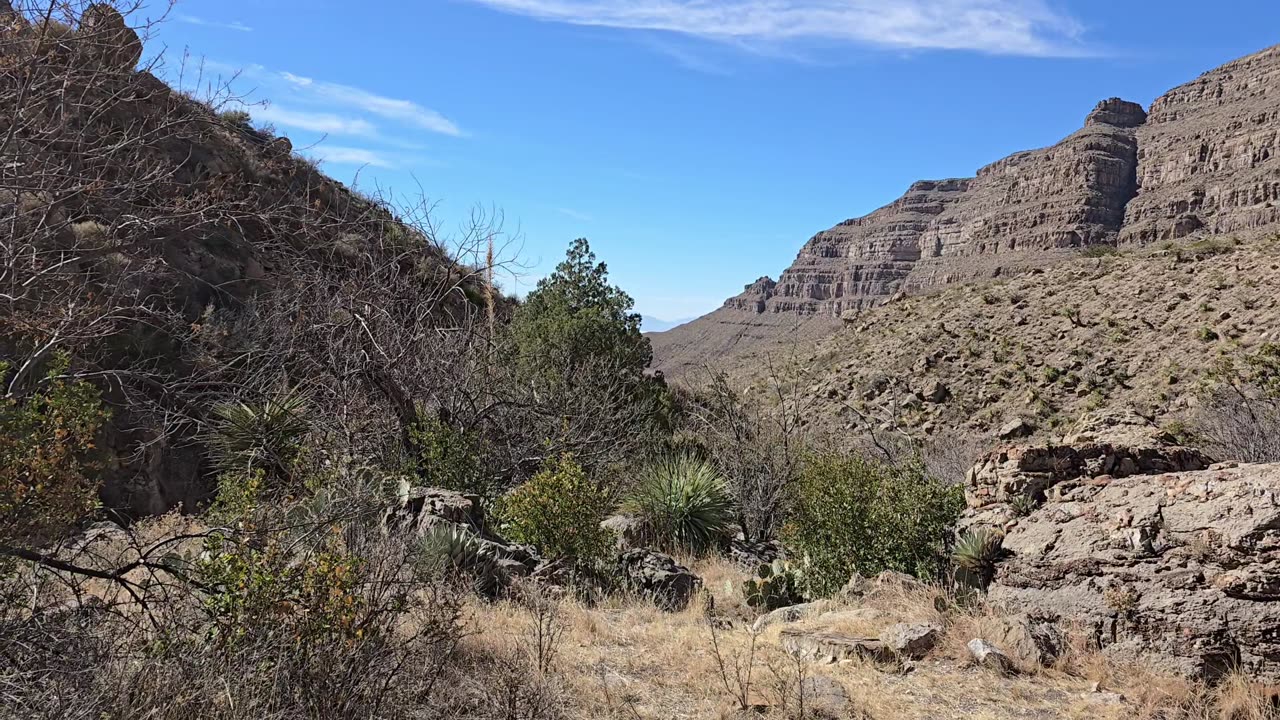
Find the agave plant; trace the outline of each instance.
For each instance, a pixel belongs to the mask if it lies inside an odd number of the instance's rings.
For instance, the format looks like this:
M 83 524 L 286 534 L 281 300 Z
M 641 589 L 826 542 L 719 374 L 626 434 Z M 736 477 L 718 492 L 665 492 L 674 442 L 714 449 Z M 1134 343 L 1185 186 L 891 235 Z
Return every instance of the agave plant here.
M 465 527 L 449 523 L 442 523 L 432 527 L 420 540 L 417 549 L 418 568 L 428 575 L 451 574 L 469 579 L 474 590 L 479 594 L 491 597 L 496 596 L 507 584 L 509 579 L 499 560 L 503 559 L 492 544 L 486 543 Z
M 714 467 L 704 460 L 693 455 L 683 453 L 660 458 L 644 469 L 635 490 L 624 504 L 624 511 L 639 518 L 652 542 L 664 549 L 703 552 L 728 533 L 734 520 L 734 507 L 724 481 Z
M 969 532 L 962 536 L 956 544 L 952 557 L 954 562 L 959 569 L 973 578 L 984 588 L 994 576 L 995 564 L 1003 551 L 1002 545 L 1004 538 L 1004 533 L 988 528 L 981 528 Z

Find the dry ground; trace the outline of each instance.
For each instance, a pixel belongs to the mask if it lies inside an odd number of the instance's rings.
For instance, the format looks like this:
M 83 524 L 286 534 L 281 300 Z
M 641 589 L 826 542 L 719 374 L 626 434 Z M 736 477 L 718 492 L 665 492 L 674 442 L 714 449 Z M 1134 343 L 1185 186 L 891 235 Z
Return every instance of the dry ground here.
M 988 608 L 938 611 L 933 590 L 882 595 L 868 604 L 880 614 L 872 620 L 846 622 L 839 630 L 874 635 L 885 626 L 900 621 L 930 621 L 945 626 L 944 640 L 932 655 L 907 672 L 855 660 L 832 664 L 798 663 L 778 643 L 779 625 L 753 636 L 750 627 L 754 614 L 744 607 L 737 586 L 743 575 L 721 560 L 696 563 L 718 614 L 733 624 L 713 634 L 704 599 L 682 613 L 666 614 L 640 601 L 607 603 L 593 608 L 571 601 L 562 602 L 557 613 L 563 632 L 550 667 L 573 716 L 584 718 L 737 718 L 745 668 L 751 666 L 751 681 L 746 693 L 757 717 L 799 717 L 795 688 L 802 677 L 826 676 L 843 687 L 851 702 L 840 717 L 886 719 L 974 718 L 978 719 L 1083 718 L 1106 720 L 1113 718 L 1207 718 L 1239 720 L 1272 717 L 1266 690 L 1236 678 L 1212 690 L 1144 668 L 1117 665 L 1086 649 L 1076 648 L 1053 669 L 1029 668 L 1011 678 L 969 665 L 965 643 L 983 635 L 984 622 L 992 616 Z M 495 649 L 534 651 L 536 616 L 517 604 L 474 604 L 471 642 Z

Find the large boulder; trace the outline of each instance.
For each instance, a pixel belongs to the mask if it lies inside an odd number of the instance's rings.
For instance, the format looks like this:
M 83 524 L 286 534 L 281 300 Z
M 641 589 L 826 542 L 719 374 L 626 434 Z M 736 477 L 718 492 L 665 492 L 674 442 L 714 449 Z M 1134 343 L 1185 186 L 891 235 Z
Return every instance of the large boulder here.
M 999 563 L 988 596 L 996 605 L 1037 614 L 1038 620 L 1014 624 L 999 638 L 988 638 L 1025 661 L 1046 662 L 1054 644 L 1039 616 L 1055 617 L 1085 626 L 1107 654 L 1123 657 L 1141 657 L 1190 676 L 1212 677 L 1237 667 L 1267 682 L 1280 682 L 1280 580 L 1280 465 L 1215 465 L 1201 452 L 1172 444 L 1150 426 L 1129 418 L 1113 418 L 1069 436 L 1058 446 L 1012 448 L 987 458 L 970 474 L 967 526 L 1002 525 L 1006 531 L 1003 543 L 1006 558 Z M 1039 505 L 1023 518 L 1010 511 L 1010 503 L 1033 492 Z
M 623 584 L 627 589 L 651 600 L 663 610 L 676 611 L 686 607 L 693 594 L 703 584 L 700 578 L 669 556 L 646 548 L 638 548 L 622 553 L 618 559 L 618 570 Z

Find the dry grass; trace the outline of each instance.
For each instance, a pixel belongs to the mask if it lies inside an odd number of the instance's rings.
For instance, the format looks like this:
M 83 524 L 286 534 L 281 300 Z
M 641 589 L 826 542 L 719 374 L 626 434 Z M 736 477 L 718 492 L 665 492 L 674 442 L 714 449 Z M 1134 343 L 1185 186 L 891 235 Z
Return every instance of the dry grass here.
M 817 678 L 828 678 L 844 688 L 850 701 L 843 718 L 974 718 L 978 719 L 1047 718 L 1185 720 L 1260 720 L 1278 717 L 1269 690 L 1235 676 L 1212 688 L 1106 657 L 1074 633 L 1072 646 L 1052 669 L 1022 665 L 1018 674 L 1008 678 L 970 665 L 966 645 L 971 638 L 990 636 L 1001 613 L 981 602 L 959 607 L 940 588 L 885 588 L 856 605 L 836 609 L 841 614 L 803 620 L 798 626 L 871 637 L 895 622 L 929 622 L 944 627 L 943 639 L 933 653 L 906 673 L 861 660 L 822 665 L 797 663 L 779 644 L 780 625 L 773 625 L 754 635 L 737 587 L 744 573 L 722 560 L 697 562 L 718 616 L 733 624 L 714 633 L 701 602 L 682 612 L 668 615 L 640 601 L 616 599 L 592 608 L 566 600 L 557 609 L 564 632 L 551 669 L 565 701 L 566 718 L 739 718 L 744 698 L 754 717 L 799 718 L 797 689 Z M 472 606 L 472 625 L 478 633 L 467 641 L 493 655 L 519 648 L 536 624 L 532 613 L 516 601 Z M 811 696 L 804 717 L 828 717 L 813 712 Z M 745 668 L 751 668 L 749 687 L 742 685 Z

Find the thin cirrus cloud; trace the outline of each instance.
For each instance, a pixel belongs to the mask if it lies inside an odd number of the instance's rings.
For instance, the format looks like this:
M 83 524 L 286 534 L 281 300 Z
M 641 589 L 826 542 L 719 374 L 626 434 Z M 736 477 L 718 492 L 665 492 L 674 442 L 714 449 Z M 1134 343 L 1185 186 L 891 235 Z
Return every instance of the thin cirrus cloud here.
M 174 19 L 180 22 L 192 25 L 245 32 L 252 32 L 253 28 L 238 21 L 225 22 L 207 19 L 202 17 L 183 14 L 174 15 Z
M 320 144 L 309 150 L 309 154 L 327 163 L 349 165 L 368 166 L 391 169 L 397 167 L 396 163 L 380 151 L 364 148 Z
M 314 112 L 295 110 L 276 105 L 267 105 L 253 109 L 252 115 L 259 120 L 282 126 L 326 134 L 372 137 L 377 134 L 377 129 L 372 123 L 361 118 L 344 117 L 326 112 Z
M 465 135 L 455 123 L 440 113 L 408 100 L 386 97 L 356 87 L 321 81 L 283 71 L 279 76 L 294 87 L 314 98 L 317 102 L 357 110 L 435 133 L 456 137 Z
M 961 50 L 1010 55 L 1041 56 L 1069 56 L 1089 54 L 1080 41 L 1082 25 L 1069 16 L 1054 10 L 1043 0 L 469 0 L 492 9 L 548 21 L 636 30 L 666 31 L 751 47 L 752 43 L 776 44 L 809 40 L 842 43 L 897 50 Z

